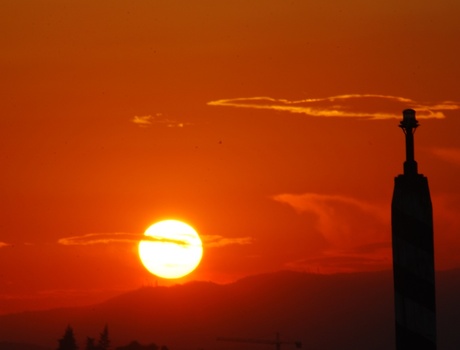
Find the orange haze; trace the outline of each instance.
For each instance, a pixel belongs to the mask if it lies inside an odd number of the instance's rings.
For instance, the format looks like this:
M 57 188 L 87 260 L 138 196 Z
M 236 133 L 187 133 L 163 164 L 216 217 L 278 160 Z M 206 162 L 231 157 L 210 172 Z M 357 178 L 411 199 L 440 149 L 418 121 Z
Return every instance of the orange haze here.
M 434 206 L 436 269 L 460 267 L 459 245 L 460 177 L 460 95 L 459 3 L 452 1 L 331 1 L 275 0 L 189 1 L 53 0 L 43 1 L 17 0 L 0 2 L 1 91 L 0 148 L 1 170 L 0 269 L 0 313 L 65 305 L 81 305 L 145 285 L 172 283 L 156 279 L 145 270 L 137 255 L 137 243 L 145 228 L 166 217 L 182 220 L 197 228 L 205 245 L 202 263 L 194 273 L 173 283 L 193 280 L 230 281 L 249 274 L 287 269 L 325 273 L 391 269 L 390 206 L 394 176 L 402 172 L 404 138 L 397 125 L 403 108 L 415 108 L 422 124 L 415 135 L 416 155 L 420 172 L 428 177 Z

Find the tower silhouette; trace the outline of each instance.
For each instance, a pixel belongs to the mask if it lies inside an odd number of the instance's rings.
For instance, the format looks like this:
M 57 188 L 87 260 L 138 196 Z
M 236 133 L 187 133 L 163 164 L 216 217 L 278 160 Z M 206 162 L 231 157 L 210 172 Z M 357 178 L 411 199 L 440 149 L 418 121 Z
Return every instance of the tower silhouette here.
M 396 176 L 392 202 L 392 239 L 396 336 L 396 350 L 402 350 L 416 349 L 421 350 L 436 349 L 436 320 L 435 287 L 433 232 L 432 206 L 427 178 L 418 172 L 414 154 L 414 132 L 419 125 L 413 109 L 403 110 L 403 119 L 399 126 L 405 134 L 406 154 L 406 159 L 404 163 L 404 174 Z

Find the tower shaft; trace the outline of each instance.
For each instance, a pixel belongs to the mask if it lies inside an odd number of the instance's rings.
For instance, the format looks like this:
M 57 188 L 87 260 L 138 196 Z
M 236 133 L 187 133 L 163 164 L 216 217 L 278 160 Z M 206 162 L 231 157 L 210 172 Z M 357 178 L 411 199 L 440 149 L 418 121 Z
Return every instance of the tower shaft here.
M 418 172 L 417 168 L 417 164 L 415 160 L 414 143 L 414 133 L 412 132 L 408 132 L 404 135 L 406 135 L 406 160 L 404 164 L 404 173 L 416 173 Z
M 396 176 L 392 202 L 392 239 L 395 309 L 396 343 L 396 350 L 436 350 L 436 321 L 435 288 L 433 231 L 432 206 L 427 177 L 417 173 L 417 164 L 414 159 L 413 132 L 418 125 L 415 119 L 415 112 L 411 110 L 406 110 L 401 124 L 406 136 L 406 160 L 404 164 L 404 174 Z M 410 120 L 406 118 L 406 112 L 414 113 Z

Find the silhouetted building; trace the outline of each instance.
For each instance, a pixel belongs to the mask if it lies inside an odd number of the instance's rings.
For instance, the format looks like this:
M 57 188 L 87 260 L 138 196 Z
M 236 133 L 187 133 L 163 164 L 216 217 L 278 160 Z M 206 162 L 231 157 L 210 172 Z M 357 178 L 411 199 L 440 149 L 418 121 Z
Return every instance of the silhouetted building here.
M 396 350 L 411 350 L 436 349 L 436 321 L 433 231 L 432 206 L 427 178 L 418 172 L 414 154 L 414 133 L 419 124 L 416 118 L 414 109 L 403 110 L 403 119 L 399 126 L 404 130 L 406 145 L 406 160 L 404 164 L 404 173 L 396 177 L 392 202 L 392 239 L 396 336 Z

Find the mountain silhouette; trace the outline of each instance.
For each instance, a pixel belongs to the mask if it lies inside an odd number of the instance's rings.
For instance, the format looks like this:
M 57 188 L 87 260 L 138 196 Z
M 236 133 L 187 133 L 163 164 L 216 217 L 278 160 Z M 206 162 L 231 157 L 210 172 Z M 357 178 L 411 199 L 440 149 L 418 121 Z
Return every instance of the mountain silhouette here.
M 34 344 L 22 343 L 21 343 L 20 343 L 0 342 L 0 349 L 5 350 L 47 350 L 49 349 Z
M 109 335 L 114 348 L 135 341 L 145 344 L 155 343 L 159 346 L 165 345 L 171 350 L 201 349 L 206 350 L 228 350 L 273 349 L 274 345 L 217 341 L 217 337 L 255 338 L 273 340 L 278 331 L 282 340 L 291 341 L 301 341 L 304 349 L 391 349 L 395 348 L 394 333 L 393 285 L 391 271 L 346 274 L 324 275 L 285 271 L 247 277 L 230 284 L 220 285 L 208 282 L 195 282 L 167 287 L 145 287 L 116 297 L 99 304 L 86 307 L 53 309 L 45 311 L 27 312 L 0 316 L 0 341 L 12 343 L 27 342 L 54 349 L 66 326 L 71 325 L 81 349 L 87 336 L 96 337 L 106 323 L 109 328 Z M 460 327 L 460 270 L 437 272 L 438 334 L 440 349 L 456 349 L 460 343 L 460 335 L 457 331 Z M 281 346 L 287 349 L 295 349 L 294 343 Z

